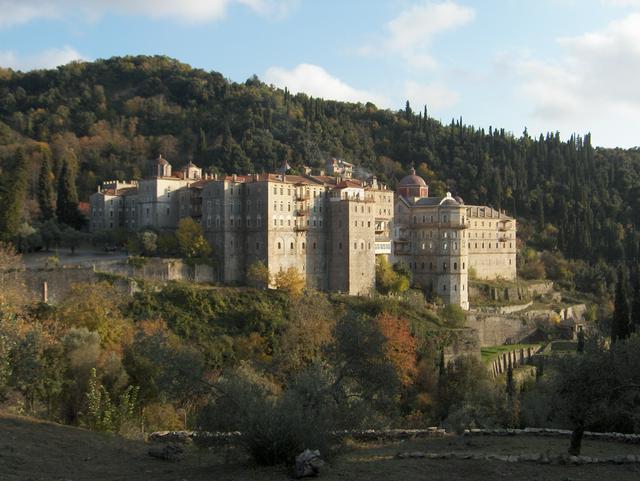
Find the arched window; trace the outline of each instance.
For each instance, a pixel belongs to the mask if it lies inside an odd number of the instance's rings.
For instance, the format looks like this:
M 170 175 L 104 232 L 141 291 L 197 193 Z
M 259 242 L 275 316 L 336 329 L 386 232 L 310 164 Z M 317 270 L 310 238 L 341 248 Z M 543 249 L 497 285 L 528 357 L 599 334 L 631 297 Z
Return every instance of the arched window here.
M 458 264 L 457 266 L 457 262 L 454 262 L 454 270 L 457 270 Z

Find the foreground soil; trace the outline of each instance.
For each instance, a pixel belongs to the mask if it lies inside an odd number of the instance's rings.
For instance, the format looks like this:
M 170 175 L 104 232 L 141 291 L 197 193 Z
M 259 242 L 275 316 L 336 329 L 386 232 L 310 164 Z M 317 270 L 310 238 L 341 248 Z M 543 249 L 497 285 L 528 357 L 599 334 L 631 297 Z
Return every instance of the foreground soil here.
M 148 444 L 76 428 L 0 413 L 0 481 L 133 481 L 142 480 L 165 481 L 196 481 L 285 480 L 289 478 L 286 468 L 266 468 L 253 466 L 239 453 L 226 447 L 214 452 L 203 452 L 191 447 L 184 460 L 173 463 L 153 459 L 147 455 Z M 566 452 L 567 440 L 529 436 L 501 437 L 479 437 L 471 439 L 445 438 L 409 441 L 386 444 L 350 444 L 338 455 L 332 459 L 319 478 L 323 480 L 402 480 L 409 481 L 420 480 L 447 481 L 454 480 L 599 481 L 605 479 L 620 481 L 640 479 L 640 465 L 604 465 L 570 466 L 540 465 L 532 463 L 508 463 L 497 461 L 461 460 L 394 459 L 397 452 L 404 451 L 448 452 L 458 451 L 500 454 L 516 454 L 546 452 L 553 454 Z M 589 456 L 605 456 L 615 454 L 640 454 L 640 446 L 598 441 L 584 441 L 583 454 Z

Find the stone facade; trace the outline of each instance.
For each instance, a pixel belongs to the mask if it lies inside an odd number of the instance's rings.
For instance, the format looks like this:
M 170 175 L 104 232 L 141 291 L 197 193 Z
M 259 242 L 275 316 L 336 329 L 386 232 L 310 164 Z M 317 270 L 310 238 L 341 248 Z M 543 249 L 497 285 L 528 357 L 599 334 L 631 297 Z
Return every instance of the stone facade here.
M 353 165 L 333 159 L 328 164 L 333 175 L 312 175 L 260 174 L 223 176 L 202 175 L 202 170 L 190 162 L 175 174 L 168 161 L 160 156 L 155 163 L 153 177 L 135 182 L 107 182 L 90 198 L 92 231 L 120 229 L 132 232 L 149 227 L 160 231 L 176 229 L 180 218 L 189 217 L 199 221 L 216 257 L 216 279 L 221 282 L 244 282 L 248 267 L 258 261 L 264 262 L 272 275 L 293 266 L 303 274 L 309 287 L 353 294 L 369 294 L 375 286 L 375 255 L 389 256 L 392 262 L 404 261 L 412 271 L 415 284 L 442 297 L 444 301 L 468 309 L 468 275 L 471 267 L 479 278 L 515 278 L 516 221 L 502 212 L 483 206 L 467 206 L 459 197 L 429 197 L 427 183 L 413 172 L 399 183 L 397 196 L 374 178 L 367 181 L 352 178 Z
M 224 283 L 244 282 L 248 267 L 258 261 L 264 262 L 272 274 L 294 267 L 305 276 L 308 287 L 360 295 L 371 293 L 375 280 L 375 256 L 391 254 L 390 226 L 393 216 L 394 194 L 374 178 L 369 182 L 339 176 L 268 174 L 218 176 L 202 176 L 200 169 L 190 163 L 174 176 L 167 160 L 158 157 L 153 177 L 135 184 L 107 185 L 91 196 L 91 231 L 122 228 L 131 232 L 147 227 L 162 230 L 174 230 L 182 217 L 191 217 L 200 222 L 214 252 L 217 280 Z M 351 166 L 343 162 L 342 169 Z
M 468 206 L 459 198 L 447 193 L 445 197 L 428 197 L 428 185 L 413 170 L 398 185 L 398 196 L 395 204 L 393 260 L 407 263 L 412 272 L 415 284 L 440 297 L 447 303 L 460 305 L 464 309 L 469 309 L 468 292 L 469 268 L 474 269 L 478 278 L 495 278 L 516 279 L 516 221 L 502 212 L 483 206 Z

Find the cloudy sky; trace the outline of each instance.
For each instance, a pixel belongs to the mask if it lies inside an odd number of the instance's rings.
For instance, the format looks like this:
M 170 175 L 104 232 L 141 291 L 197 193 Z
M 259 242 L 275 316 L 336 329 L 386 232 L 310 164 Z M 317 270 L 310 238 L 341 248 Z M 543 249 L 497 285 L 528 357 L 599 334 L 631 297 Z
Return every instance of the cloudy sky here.
M 77 59 L 92 59 L 129 54 L 164 54 L 203 69 L 218 71 L 232 80 L 243 81 L 254 73 L 268 83 L 317 96 L 352 101 L 372 101 L 381 107 L 402 108 L 407 98 L 416 111 L 426 104 L 431 116 L 447 121 L 462 116 L 465 122 L 487 128 L 492 125 L 520 134 L 526 126 L 531 134 L 559 130 L 563 137 L 591 132 L 595 145 L 628 147 L 640 145 L 640 0 L 146 0 L 0 0 L 0 66 L 23 70 L 52 67 Z

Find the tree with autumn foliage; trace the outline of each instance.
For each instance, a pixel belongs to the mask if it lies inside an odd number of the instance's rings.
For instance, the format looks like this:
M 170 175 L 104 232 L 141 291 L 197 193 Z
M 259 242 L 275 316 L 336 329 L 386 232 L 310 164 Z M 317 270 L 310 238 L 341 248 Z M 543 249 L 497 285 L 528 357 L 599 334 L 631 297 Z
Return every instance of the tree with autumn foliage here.
M 285 270 L 281 270 L 276 273 L 274 277 L 274 281 L 275 287 L 288 293 L 293 296 L 297 296 L 301 295 L 306 285 L 306 281 L 303 275 L 294 267 L 290 267 Z
M 406 319 L 396 317 L 388 313 L 384 312 L 375 319 L 376 325 L 386 340 L 383 348 L 385 357 L 395 368 L 398 374 L 399 379 L 403 386 L 407 386 L 412 383 L 417 372 L 416 340 L 411 333 L 408 321 Z

